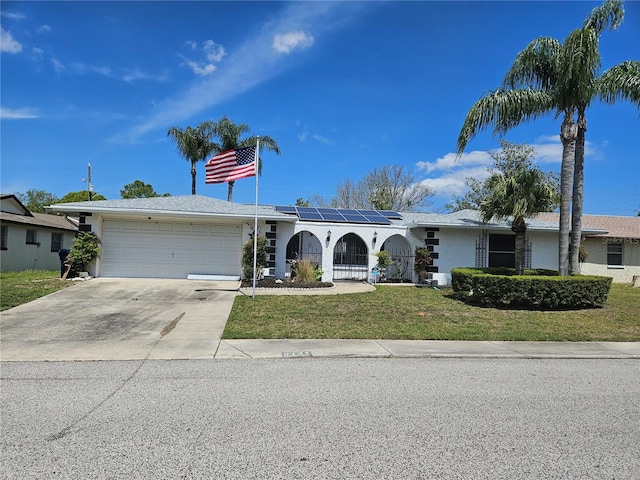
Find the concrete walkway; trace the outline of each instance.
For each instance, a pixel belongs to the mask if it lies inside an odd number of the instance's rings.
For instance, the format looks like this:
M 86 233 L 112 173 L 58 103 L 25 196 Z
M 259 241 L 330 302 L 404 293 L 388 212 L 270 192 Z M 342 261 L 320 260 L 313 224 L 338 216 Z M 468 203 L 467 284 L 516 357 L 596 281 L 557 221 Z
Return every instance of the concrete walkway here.
M 640 359 L 640 342 L 522 342 L 500 341 L 459 341 L 375 340 L 285 340 L 222 340 L 215 355 L 215 359 L 246 358 L 344 357 L 379 357 L 472 358 L 502 358 L 541 359 L 545 358 L 566 359 Z

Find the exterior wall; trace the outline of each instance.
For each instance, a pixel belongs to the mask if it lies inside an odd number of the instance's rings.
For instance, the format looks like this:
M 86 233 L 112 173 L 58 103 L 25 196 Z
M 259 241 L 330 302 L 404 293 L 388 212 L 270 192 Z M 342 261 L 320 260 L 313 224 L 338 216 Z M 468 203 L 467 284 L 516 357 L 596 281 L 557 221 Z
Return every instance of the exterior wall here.
M 74 232 L 54 229 L 45 227 L 21 225 L 21 224 L 4 223 L 3 226 L 7 226 L 7 250 L 0 250 L 0 267 L 2 272 L 32 270 L 60 270 L 60 260 L 57 252 L 51 252 L 51 234 L 55 232 L 62 233 L 62 248 L 70 249 L 75 236 Z M 27 229 L 37 229 L 37 244 L 26 244 L 26 233 Z
M 607 238 L 588 238 L 584 240 L 583 244 L 588 254 L 587 261 L 581 264 L 581 274 L 586 275 L 596 275 L 613 277 L 613 283 L 632 283 L 634 276 L 640 276 L 640 239 L 616 239 L 623 244 L 623 266 L 607 266 Z
M 278 222 L 276 261 L 276 269 L 275 276 L 284 280 L 286 271 L 286 247 L 289 240 L 296 234 L 300 232 L 306 232 L 305 236 L 312 234 L 315 239 L 313 240 L 315 245 L 319 244 L 322 250 L 322 263 L 320 267 L 323 272 L 322 281 L 328 282 L 333 281 L 333 250 L 340 238 L 349 233 L 354 233 L 360 237 L 368 248 L 369 258 L 367 267 L 369 272 L 378 263 L 375 253 L 379 251 L 384 242 L 390 237 L 397 234 L 406 235 L 407 230 L 405 226 L 383 225 L 361 225 L 298 221 L 294 224 Z M 377 233 L 376 242 L 372 240 Z M 327 240 L 329 230 L 331 234 Z
M 554 270 L 558 270 L 559 255 L 558 232 L 527 232 L 527 240 L 531 242 L 532 247 L 531 254 L 531 267 Z

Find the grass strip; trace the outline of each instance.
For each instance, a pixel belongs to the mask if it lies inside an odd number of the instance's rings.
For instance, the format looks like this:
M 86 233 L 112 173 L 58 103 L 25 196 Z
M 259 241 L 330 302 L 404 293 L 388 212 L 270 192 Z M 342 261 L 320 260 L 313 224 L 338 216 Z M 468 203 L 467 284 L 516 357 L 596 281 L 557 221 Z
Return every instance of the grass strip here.
M 614 284 L 604 308 L 561 311 L 504 310 L 470 306 L 453 298 L 449 289 L 437 290 L 402 286 L 377 286 L 375 292 L 345 295 L 275 296 L 237 296 L 223 335 L 225 339 L 367 339 L 455 340 L 566 341 L 640 341 L 640 288 Z

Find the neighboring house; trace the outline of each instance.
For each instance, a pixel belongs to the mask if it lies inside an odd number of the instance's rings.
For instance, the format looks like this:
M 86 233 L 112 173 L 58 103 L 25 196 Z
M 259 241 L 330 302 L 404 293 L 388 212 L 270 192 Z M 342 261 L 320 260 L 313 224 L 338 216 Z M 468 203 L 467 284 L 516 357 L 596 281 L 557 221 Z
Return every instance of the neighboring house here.
M 387 269 L 387 277 L 414 281 L 413 256 L 416 246 L 426 246 L 432 253 L 433 263 L 429 270 L 440 284 L 450 284 L 450 269 L 461 266 L 513 266 L 515 255 L 514 235 L 509 222 L 481 223 L 479 211 L 468 210 L 447 214 L 361 210 L 342 210 L 307 207 L 258 206 L 258 234 L 268 238 L 269 264 L 265 275 L 286 278 L 293 260 L 310 257 L 320 265 L 323 280 L 357 279 L 368 280 L 377 260 L 375 254 L 382 249 L 389 251 L 395 264 Z M 94 276 L 127 277 L 184 278 L 190 275 L 204 275 L 222 278 L 238 278 L 241 274 L 241 248 L 252 236 L 256 206 L 228 202 L 200 195 L 184 196 L 100 201 L 60 204 L 53 206 L 55 210 L 80 216 L 80 231 L 94 231 L 102 240 L 102 254 L 95 266 Z M 558 255 L 558 217 L 548 219 L 543 216 L 527 221 L 526 267 L 557 269 Z M 588 236 L 605 235 L 607 230 L 584 221 L 583 233 Z
M 586 260 L 581 264 L 581 274 L 611 276 L 616 283 L 634 283 L 634 277 L 640 278 L 640 217 L 609 216 L 595 215 L 582 215 L 582 224 L 607 232 L 599 234 L 591 234 L 583 232 L 583 246 L 587 256 Z M 558 221 L 558 214 L 546 213 L 540 216 L 550 221 Z
M 60 268 L 59 250 L 64 248 L 69 249 L 79 227 L 68 217 L 38 213 L 31 213 L 19 200 L 15 195 L 0 194 L 0 209 L 0 270 L 4 272 L 10 271 L 39 270 L 55 270 Z

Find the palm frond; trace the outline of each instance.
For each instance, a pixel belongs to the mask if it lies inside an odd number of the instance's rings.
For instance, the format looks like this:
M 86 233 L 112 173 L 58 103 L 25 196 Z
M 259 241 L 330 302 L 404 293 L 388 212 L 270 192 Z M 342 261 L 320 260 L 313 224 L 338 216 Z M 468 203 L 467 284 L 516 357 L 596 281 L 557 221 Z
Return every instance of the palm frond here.
M 457 152 L 459 156 L 464 150 L 468 142 L 479 132 L 493 125 L 495 135 L 499 135 L 524 122 L 538 117 L 554 109 L 554 100 L 552 95 L 548 92 L 533 89 L 511 90 L 500 88 L 479 99 L 468 112 L 458 138 L 457 145 Z
M 624 16 L 624 9 L 622 0 L 606 0 L 603 4 L 593 9 L 583 23 L 583 29 L 592 29 L 599 35 L 607 29 L 617 29 L 622 23 Z
M 626 61 L 611 68 L 603 73 L 597 81 L 597 93 L 600 99 L 606 103 L 611 104 L 619 100 L 627 100 L 633 103 L 640 108 L 640 61 Z
M 530 43 L 525 49 L 518 53 L 512 66 L 505 76 L 503 81 L 503 85 L 510 88 L 521 88 L 532 87 L 547 90 L 551 88 L 555 83 L 557 72 L 556 62 L 561 46 L 559 41 L 551 37 L 539 37 Z

